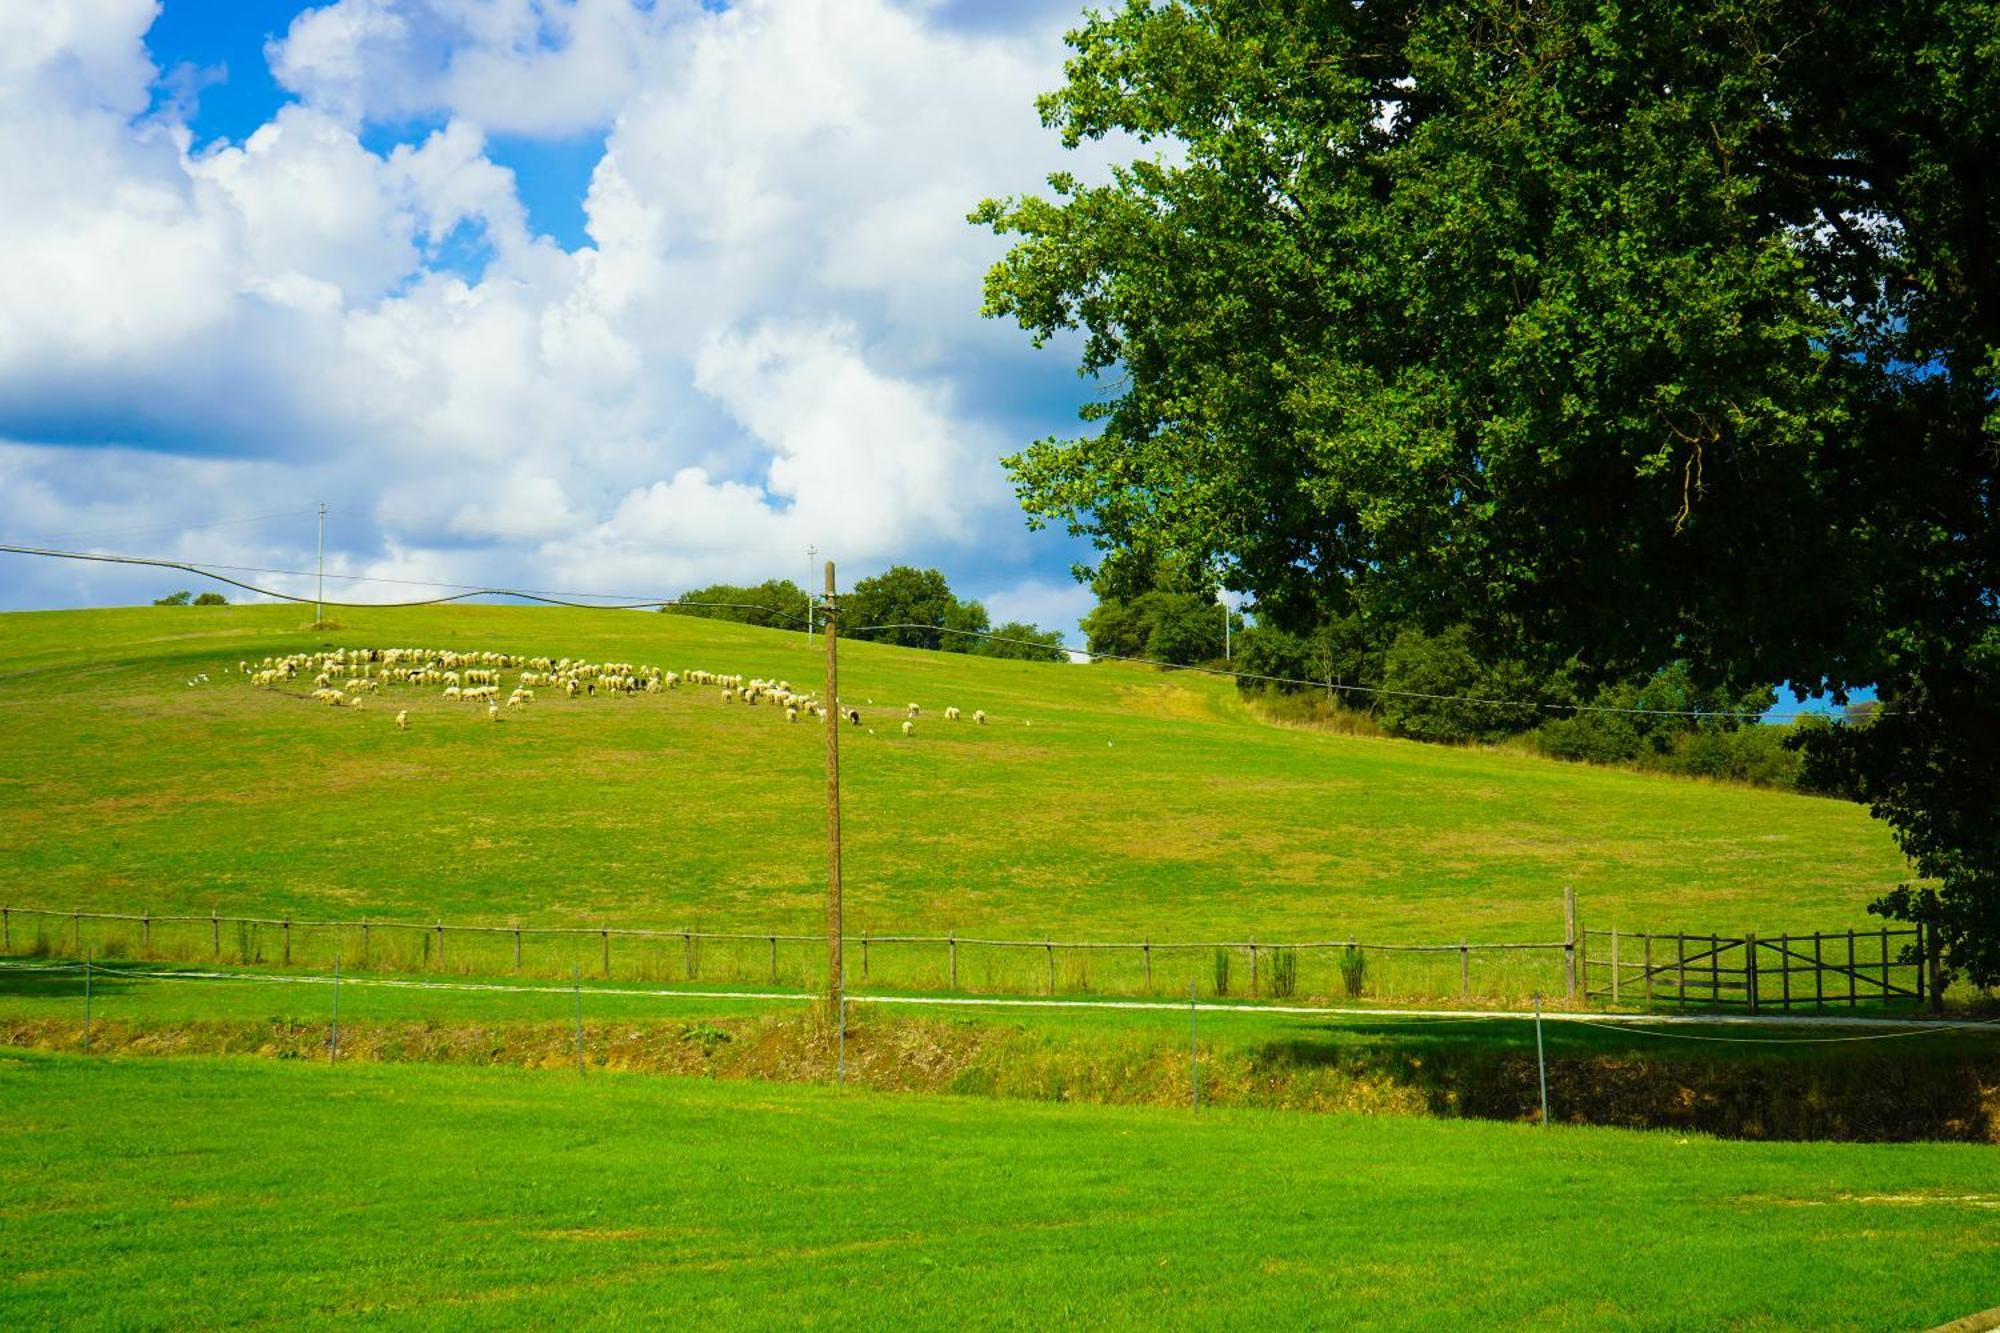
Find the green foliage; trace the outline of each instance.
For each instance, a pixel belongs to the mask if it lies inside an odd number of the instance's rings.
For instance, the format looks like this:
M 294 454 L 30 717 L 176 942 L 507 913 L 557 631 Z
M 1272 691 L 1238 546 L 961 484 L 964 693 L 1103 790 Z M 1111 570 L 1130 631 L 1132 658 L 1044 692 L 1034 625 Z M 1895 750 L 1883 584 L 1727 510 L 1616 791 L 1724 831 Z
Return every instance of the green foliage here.
M 1269 977 L 1269 994 L 1277 999 L 1290 999 L 1296 994 L 1297 980 L 1297 953 L 1295 949 L 1282 947 L 1270 951 Z
M 1350 999 L 1362 997 L 1365 985 L 1367 970 L 1367 963 L 1364 951 L 1356 946 L 1350 945 L 1343 949 L 1338 961 L 1345 994 Z
M 1006 622 L 993 631 L 995 638 L 975 641 L 970 651 L 976 655 L 1000 659 L 1047 662 L 1065 662 L 1069 659 L 1063 648 L 1063 635 L 1057 631 L 1044 631 L 1033 625 L 1022 622 Z
M 1809 767 L 1868 797 L 1937 890 L 1886 898 L 1891 913 L 1931 913 L 1957 961 L 1982 983 L 2000 980 L 2000 489 L 2000 222 L 1987 169 L 2000 147 L 1999 7 L 1989 0 L 1802 7 L 1770 0 L 1556 6 L 1515 4 L 1271 5 L 1259 0 L 1129 0 L 1084 18 L 1061 86 L 1038 104 L 1067 147 L 1126 134 L 1174 148 L 1115 168 L 1100 185 L 1057 172 L 1047 197 L 986 201 L 972 219 L 1017 242 L 986 278 L 985 311 L 1017 321 L 1038 344 L 1079 329 L 1082 370 L 1102 380 L 1075 438 L 1038 440 L 1008 461 L 1033 523 L 1062 522 L 1111 553 L 1169 549 L 1277 606 L 1362 604 L 1383 621 L 1427 630 L 1463 623 L 1544 678 L 1572 663 L 1583 691 L 1682 659 L 1702 682 L 1879 686 L 1896 711 L 1865 731 L 1834 728 L 1805 736 Z M 1421 726 L 1478 731 L 1479 719 L 1421 719 Z M 1694 762 L 1727 764 L 1702 741 Z
M 1092 583 L 1100 602 L 1081 622 L 1092 653 L 1130 657 L 1142 657 L 1178 665 L 1194 665 L 1224 657 L 1224 615 L 1238 632 L 1242 626 L 1242 616 L 1224 610 L 1212 585 L 1185 576 L 1163 561 L 1138 557 L 1106 563 Z
M 769 628 L 804 630 L 807 611 L 807 593 L 792 581 L 774 579 L 755 585 L 715 584 L 685 592 L 675 604 L 661 607 L 662 612 L 753 625 Z
M 1461 625 L 1434 637 L 1412 629 L 1398 634 L 1385 655 L 1379 713 L 1383 725 L 1394 734 L 1431 741 L 1492 740 L 1527 729 L 1542 717 L 1532 701 L 1539 692 L 1520 663 L 1505 661 L 1489 664 L 1474 653 L 1469 631 Z
M 938 627 L 985 630 L 987 615 L 978 603 L 960 604 L 941 571 L 897 565 L 879 575 L 859 580 L 841 602 L 841 624 L 845 633 L 864 634 L 868 641 L 934 650 L 966 651 L 965 636 L 943 634 Z M 873 626 L 891 626 L 895 628 L 867 629 Z
M 201 593 L 193 599 L 192 605 L 199 606 L 222 606 L 228 604 L 227 600 L 222 594 L 210 591 Z
M 153 606 L 185 606 L 190 604 L 192 594 L 186 590 L 180 590 L 158 599 L 153 602 Z

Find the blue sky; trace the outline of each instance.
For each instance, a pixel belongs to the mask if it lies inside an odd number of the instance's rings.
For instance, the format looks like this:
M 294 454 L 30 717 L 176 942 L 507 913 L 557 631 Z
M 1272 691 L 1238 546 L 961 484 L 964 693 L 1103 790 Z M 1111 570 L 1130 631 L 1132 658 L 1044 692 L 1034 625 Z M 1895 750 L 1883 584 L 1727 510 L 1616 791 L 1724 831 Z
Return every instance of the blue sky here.
M 368 597 L 387 596 L 392 578 L 671 592 L 703 581 L 800 575 L 809 544 L 858 575 L 898 560 L 937 565 L 996 612 L 1071 630 L 1089 600 L 1068 572 L 1087 552 L 1065 535 L 1027 532 L 997 459 L 1034 437 L 1075 429 L 1074 349 L 1034 353 L 1018 333 L 978 318 L 979 278 L 1001 245 L 962 221 L 982 196 L 1032 189 L 1066 157 L 1034 118 L 1033 96 L 1059 79 L 1069 0 L 1000 5 L 962 0 L 750 0 L 728 8 L 685 0 L 346 0 L 317 5 L 246 0 L 79 0 L 24 12 L 0 61 L 0 162 L 47 185 L 0 221 L 14 272 L 0 281 L 0 531 L 17 540 L 139 532 L 152 555 L 294 569 L 309 558 L 299 512 L 329 502 L 331 563 Z M 132 600 L 153 590 L 147 576 L 0 565 L 0 606 Z

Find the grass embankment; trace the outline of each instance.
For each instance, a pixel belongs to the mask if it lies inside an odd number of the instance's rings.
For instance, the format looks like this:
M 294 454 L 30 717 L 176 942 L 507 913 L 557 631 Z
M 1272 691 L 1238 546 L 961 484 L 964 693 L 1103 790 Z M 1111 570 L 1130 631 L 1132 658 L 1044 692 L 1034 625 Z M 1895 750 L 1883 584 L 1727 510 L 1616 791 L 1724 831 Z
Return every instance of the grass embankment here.
M 654 697 L 543 700 L 497 724 L 424 688 L 387 691 L 362 711 L 332 710 L 242 681 L 238 660 L 329 645 L 417 645 L 644 661 L 817 683 L 821 656 L 799 635 L 666 615 L 461 605 L 421 610 L 341 611 L 342 629 L 311 632 L 294 607 L 172 608 L 0 615 L 0 861 L 8 900 L 47 906 L 333 917 L 813 931 L 822 919 L 823 776 L 818 730 L 693 689 Z M 1258 721 L 1226 682 L 1109 664 L 1081 667 L 1012 663 L 854 643 L 843 647 L 843 692 L 872 728 L 843 732 L 849 930 L 1068 939 L 1558 939 L 1563 886 L 1576 885 L 1594 925 L 1775 932 L 1865 924 L 1864 904 L 1907 873 L 1886 832 L 1853 804 L 1473 750 L 1278 728 Z M 1389 990 L 1455 992 L 1457 959 L 1377 960 L 1375 975 Z M 1552 963 L 1475 959 L 1474 991 L 1553 985 Z M 1029 956 L 968 966 L 967 984 L 1029 987 L 1042 960 Z M 1104 956 L 1064 987 L 1128 985 L 1139 960 Z M 1335 993 L 1339 980 L 1326 959 L 1300 977 L 1301 993 Z M 1212 966 L 1200 955 L 1162 964 L 1162 990 Z M 946 704 L 990 712 L 990 727 L 941 721 Z M 913 740 L 896 731 L 906 701 L 926 706 Z M 944 965 L 932 949 L 911 979 L 924 984 Z
M 0 1180 L 8 1200 L 0 1323 L 18 1327 L 285 1322 L 349 1316 L 494 1324 L 1208 1325 L 1484 1326 L 1912 1328 L 1933 1325 L 1989 1303 L 2000 1272 L 1993 1227 L 2000 1163 L 1987 1149 L 1947 1146 L 1757 1145 L 1619 1132 L 1251 1112 L 1081 1108 L 603 1075 L 588 1078 L 507 1070 L 0 1056 Z
M 847 1077 L 872 1089 L 1181 1107 L 1189 1103 L 1193 1045 L 1207 1102 L 1276 1109 L 1523 1120 L 1539 1114 L 1533 1023 L 1181 1008 L 1138 1010 L 1095 1004 L 1040 1008 L 936 1008 L 909 1001 L 850 1005 Z M 703 997 L 598 984 L 517 989 L 508 980 L 466 981 L 451 989 L 402 978 L 347 979 L 336 994 L 328 979 L 186 979 L 125 969 L 93 976 L 89 1048 L 99 1054 L 188 1055 L 238 1054 L 325 1061 L 337 1009 L 342 1059 L 559 1068 L 588 1067 L 714 1078 L 823 1082 L 834 1080 L 834 1038 L 809 998 Z M 1935 1031 L 1885 1037 L 1881 1030 L 1677 1026 L 1647 1031 L 1552 1022 L 1544 1025 L 1553 1115 L 1563 1123 L 1674 1128 L 1745 1138 L 2000 1141 L 2000 1030 Z M 0 1044 L 77 1052 L 85 1047 L 83 977 L 77 972 L 0 971 Z

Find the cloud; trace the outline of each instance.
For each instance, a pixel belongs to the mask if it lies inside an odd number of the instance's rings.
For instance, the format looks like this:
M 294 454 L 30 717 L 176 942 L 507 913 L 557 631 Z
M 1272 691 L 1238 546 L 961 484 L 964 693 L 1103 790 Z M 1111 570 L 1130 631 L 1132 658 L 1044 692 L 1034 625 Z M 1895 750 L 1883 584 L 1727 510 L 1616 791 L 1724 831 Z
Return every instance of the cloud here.
M 43 184 L 0 215 L 0 433 L 28 486 L 0 491 L 0 531 L 32 536 L 99 516 L 85 498 L 103 465 L 144 475 L 151 512 L 199 517 L 335 501 L 345 572 L 673 591 L 708 579 L 790 575 L 811 543 L 849 568 L 893 559 L 943 563 L 966 585 L 1014 579 L 1021 605 L 1072 606 L 1042 582 L 997 461 L 1040 409 L 991 385 L 1029 381 L 1026 355 L 977 318 L 978 279 L 999 245 L 962 221 L 978 197 L 1030 187 L 1055 157 L 1031 104 L 1060 68 L 1059 26 L 966 25 L 959 10 L 879 0 L 752 0 L 719 12 L 665 0 L 345 0 L 303 13 L 268 49 L 275 74 L 297 96 L 242 141 L 198 150 L 143 43 L 153 4 L 94 0 L 0 14 L 0 171 Z M 567 133 L 599 127 L 606 143 L 584 201 L 589 244 L 570 250 L 531 232 L 512 175 L 486 153 L 488 133 Z M 253 563 L 297 567 L 299 543 L 278 535 L 221 546 Z M 1069 370 L 1050 361 L 1043 429 L 1060 429 Z M 0 599 L 23 605 L 45 589 L 0 572 Z M 63 468 L 78 448 L 103 451 L 92 469 Z
M 1059 582 L 1041 578 L 1031 578 L 989 593 L 982 599 L 991 620 L 996 625 L 1016 621 L 1061 631 L 1069 642 L 1082 643 L 1079 620 L 1095 606 L 1095 597 L 1089 588 L 1071 581 Z

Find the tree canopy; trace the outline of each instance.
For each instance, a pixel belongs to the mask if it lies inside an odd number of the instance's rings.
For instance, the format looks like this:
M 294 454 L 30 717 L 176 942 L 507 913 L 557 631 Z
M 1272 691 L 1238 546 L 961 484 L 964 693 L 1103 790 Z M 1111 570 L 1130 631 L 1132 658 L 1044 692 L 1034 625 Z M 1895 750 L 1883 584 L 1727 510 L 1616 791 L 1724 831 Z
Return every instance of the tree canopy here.
M 1032 522 L 1063 522 L 1107 552 L 1159 551 L 1254 595 L 1276 626 L 1354 613 L 1423 630 L 1466 624 L 1486 654 L 1602 685 L 1682 662 L 1696 688 L 1746 689 L 1780 679 L 1835 692 L 1876 684 L 1884 703 L 1868 726 L 1809 730 L 1807 763 L 1858 791 L 1894 826 L 1921 879 L 1879 906 L 1936 925 L 1955 962 L 1981 984 L 2000 980 L 2000 539 L 1992 518 L 2000 435 L 2000 2 L 1903 0 L 1849 7 L 1808 0 L 1453 1 L 1128 0 L 1073 31 L 1065 82 L 1039 105 L 1067 146 L 1122 133 L 1161 147 L 1095 185 L 1058 172 L 1049 196 L 987 201 L 972 219 L 1018 240 L 987 278 L 985 311 L 1016 320 L 1038 343 L 1080 329 L 1082 371 L 1103 381 L 1076 437 L 1039 440 L 1008 461 Z

